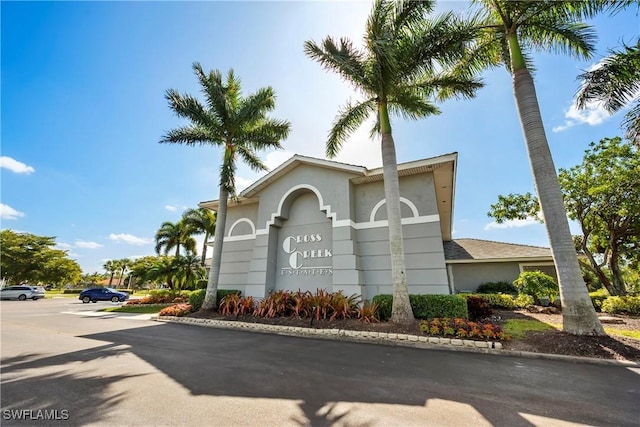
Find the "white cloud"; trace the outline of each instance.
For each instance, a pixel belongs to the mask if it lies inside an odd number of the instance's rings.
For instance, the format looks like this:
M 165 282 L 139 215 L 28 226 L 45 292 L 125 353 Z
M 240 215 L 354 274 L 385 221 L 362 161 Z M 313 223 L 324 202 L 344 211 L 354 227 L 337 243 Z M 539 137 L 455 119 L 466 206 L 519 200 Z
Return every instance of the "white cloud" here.
M 55 246 L 57 249 L 66 250 L 68 250 L 72 248 L 73 246 L 70 244 L 61 242 L 57 242 Z
M 553 132 L 560 132 L 580 124 L 587 124 L 593 126 L 599 125 L 609 118 L 610 114 L 606 111 L 600 102 L 591 103 L 587 105 L 585 109 L 579 110 L 574 102 L 565 112 L 565 124 L 553 127 Z
M 254 182 L 253 180 L 247 179 L 240 177 L 236 177 L 235 180 L 236 192 L 238 193 L 246 188 Z
M 22 212 L 18 211 L 9 206 L 3 203 L 0 203 L 0 218 L 6 220 L 14 220 L 24 216 L 26 215 Z
M 152 243 L 151 239 L 134 236 L 130 234 L 123 233 L 117 234 L 109 234 L 109 239 L 116 242 L 120 242 L 132 245 L 138 245 L 136 246 L 144 245 Z
M 4 156 L 0 156 L 0 168 L 4 168 L 9 170 L 15 173 L 21 173 L 30 174 L 36 171 L 34 168 L 16 160 L 10 157 Z
M 178 209 L 178 207 L 170 205 L 165 205 L 164 208 L 169 211 L 174 212 L 176 212 Z
M 529 218 L 525 219 L 508 220 L 503 223 L 497 223 L 494 221 L 487 224 L 484 228 L 484 230 L 504 229 L 513 228 L 518 228 L 532 225 L 539 224 L 538 220 L 534 218 Z
M 80 248 L 91 249 L 95 249 L 103 247 L 101 244 L 94 242 L 80 240 L 76 240 L 75 245 L 75 247 Z

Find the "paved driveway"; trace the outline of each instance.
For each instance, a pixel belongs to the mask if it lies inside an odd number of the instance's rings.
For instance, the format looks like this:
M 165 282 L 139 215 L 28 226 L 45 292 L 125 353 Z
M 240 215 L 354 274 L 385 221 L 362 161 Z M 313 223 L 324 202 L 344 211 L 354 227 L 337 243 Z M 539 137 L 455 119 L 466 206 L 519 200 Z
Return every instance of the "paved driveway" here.
M 153 322 L 140 317 L 95 314 L 95 310 L 112 303 L 83 305 L 77 300 L 60 299 L 39 301 L 2 301 L 2 364 L 1 385 L 2 425 L 265 426 L 343 425 L 348 426 L 501 425 L 505 426 L 596 425 L 637 426 L 640 418 L 640 371 L 630 368 L 450 352 L 280 336 Z

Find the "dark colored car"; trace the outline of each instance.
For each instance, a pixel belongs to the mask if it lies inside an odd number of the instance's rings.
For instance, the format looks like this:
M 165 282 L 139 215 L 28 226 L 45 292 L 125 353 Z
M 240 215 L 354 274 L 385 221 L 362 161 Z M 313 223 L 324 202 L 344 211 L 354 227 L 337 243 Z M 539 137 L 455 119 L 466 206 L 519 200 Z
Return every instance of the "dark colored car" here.
M 128 293 L 121 292 L 111 288 L 105 287 L 99 287 L 95 288 L 89 288 L 84 290 L 80 293 L 79 298 L 83 303 L 87 303 L 91 302 L 95 303 L 98 301 L 104 301 L 121 302 L 126 301 L 129 297 Z

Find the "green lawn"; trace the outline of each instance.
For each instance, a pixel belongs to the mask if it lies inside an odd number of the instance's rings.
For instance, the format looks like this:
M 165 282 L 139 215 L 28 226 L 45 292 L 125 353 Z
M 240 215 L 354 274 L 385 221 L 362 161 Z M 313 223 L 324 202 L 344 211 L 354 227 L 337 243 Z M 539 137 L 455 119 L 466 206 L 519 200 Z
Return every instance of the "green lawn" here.
M 168 305 L 124 305 L 119 307 L 112 307 L 106 308 L 99 311 L 112 312 L 129 313 L 133 313 L 150 314 L 157 313 Z
M 511 319 L 506 321 L 503 327 L 504 331 L 514 339 L 523 339 L 527 331 L 538 331 L 561 330 L 562 326 L 559 324 L 547 323 L 536 320 L 515 319 Z M 623 336 L 640 340 L 640 330 L 634 330 L 632 331 L 605 327 L 606 333 L 612 336 Z

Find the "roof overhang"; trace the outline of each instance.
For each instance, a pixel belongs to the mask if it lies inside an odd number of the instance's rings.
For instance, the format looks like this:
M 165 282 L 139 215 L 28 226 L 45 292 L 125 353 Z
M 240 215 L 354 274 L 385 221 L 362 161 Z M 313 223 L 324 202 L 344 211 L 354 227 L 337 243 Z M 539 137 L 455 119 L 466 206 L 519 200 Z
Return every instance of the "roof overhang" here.
M 443 241 L 448 241 L 452 239 L 452 233 L 453 215 L 458 154 L 454 152 L 440 156 L 404 163 L 398 164 L 398 173 L 399 177 L 428 173 L 433 173 L 435 192 Z M 383 180 L 383 167 L 368 170 L 364 167 L 298 155 L 296 154 L 269 173 L 255 182 L 244 190 L 236 198 L 230 198 L 230 204 L 250 204 L 259 202 L 258 193 L 267 186 L 288 173 L 301 164 L 307 164 L 338 171 L 347 172 L 357 175 L 350 180 L 355 184 L 359 184 Z M 217 211 L 219 204 L 219 200 L 199 202 L 200 207 Z

